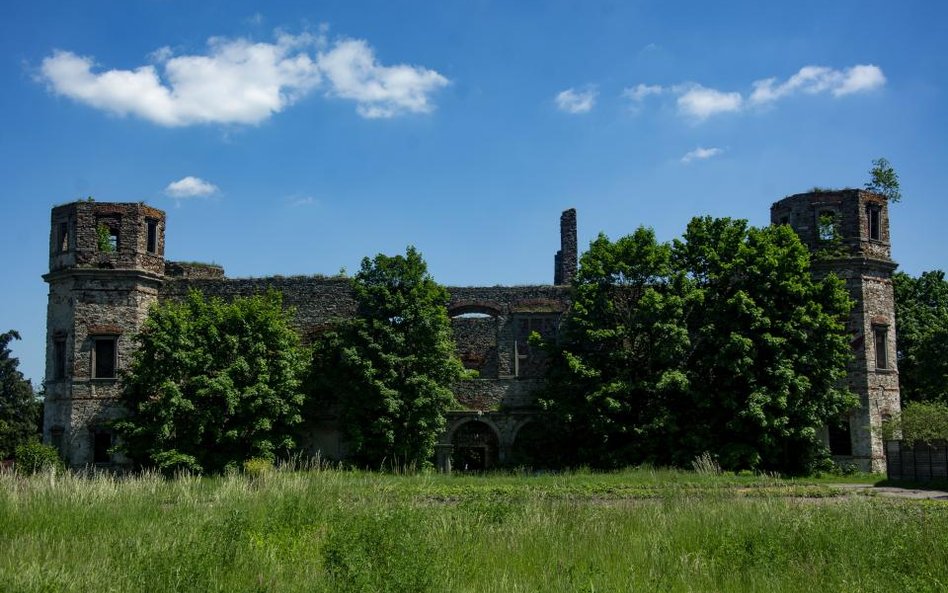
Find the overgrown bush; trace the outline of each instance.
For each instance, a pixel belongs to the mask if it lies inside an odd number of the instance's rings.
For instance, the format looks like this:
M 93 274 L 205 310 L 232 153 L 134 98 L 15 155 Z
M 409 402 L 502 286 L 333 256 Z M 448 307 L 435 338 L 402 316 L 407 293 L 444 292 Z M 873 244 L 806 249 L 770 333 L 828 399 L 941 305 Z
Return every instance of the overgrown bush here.
M 911 443 L 931 443 L 935 441 L 948 441 L 948 404 L 923 402 L 909 402 L 901 412 L 882 423 L 882 435 L 884 439 L 889 440 L 899 439 Z
M 54 447 L 34 441 L 17 446 L 15 453 L 15 467 L 18 472 L 28 474 L 34 474 L 46 470 L 53 470 L 62 468 L 62 462 L 59 457 L 58 452 Z
M 256 477 L 264 475 L 274 471 L 274 464 L 269 460 L 264 458 L 254 457 L 243 462 L 243 471 L 247 476 Z

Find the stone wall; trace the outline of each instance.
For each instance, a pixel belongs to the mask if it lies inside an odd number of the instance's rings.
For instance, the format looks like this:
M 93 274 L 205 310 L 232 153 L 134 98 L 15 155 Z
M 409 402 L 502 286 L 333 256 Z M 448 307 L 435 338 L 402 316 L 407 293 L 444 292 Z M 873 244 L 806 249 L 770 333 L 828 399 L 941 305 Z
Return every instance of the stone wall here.
M 843 280 L 854 304 L 848 325 L 854 355 L 849 364 L 846 386 L 859 397 L 859 405 L 847 416 L 851 443 L 851 455 L 837 455 L 837 460 L 846 463 L 854 463 L 863 470 L 882 471 L 885 466 L 885 452 L 879 431 L 882 421 L 901 410 L 896 357 L 895 312 L 894 295 L 891 278 L 896 266 L 891 257 L 887 201 L 875 193 L 855 189 L 818 191 L 790 196 L 772 205 L 771 212 L 772 224 L 789 224 L 813 253 L 814 276 L 823 277 L 831 273 Z M 886 368 L 877 368 L 875 344 L 876 328 L 886 328 Z M 821 237 L 820 215 L 824 213 L 832 213 L 835 219 L 835 238 Z M 878 227 L 872 228 L 869 218 L 874 211 Z

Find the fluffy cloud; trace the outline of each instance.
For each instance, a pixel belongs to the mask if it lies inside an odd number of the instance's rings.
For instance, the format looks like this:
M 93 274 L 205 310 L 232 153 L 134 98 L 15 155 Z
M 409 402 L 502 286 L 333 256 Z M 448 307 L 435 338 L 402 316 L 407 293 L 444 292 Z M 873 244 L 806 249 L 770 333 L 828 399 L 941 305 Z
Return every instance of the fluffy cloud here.
M 129 70 L 115 69 L 98 72 L 92 59 L 59 49 L 42 61 L 39 78 L 54 92 L 110 113 L 137 116 L 163 126 L 183 126 L 197 124 L 257 124 L 280 112 L 315 88 L 324 87 L 326 94 L 356 101 L 358 113 L 365 117 L 389 117 L 402 113 L 427 113 L 433 109 L 428 96 L 434 91 L 448 84 L 448 80 L 435 71 L 408 65 L 384 66 L 378 63 L 372 50 L 364 40 L 337 40 L 330 48 L 325 36 L 299 35 L 280 34 L 274 43 L 254 43 L 244 39 L 210 38 L 206 54 L 174 56 L 168 47 L 159 48 L 148 56 L 153 63 Z
M 576 89 L 570 88 L 559 93 L 555 98 L 555 102 L 558 108 L 562 111 L 573 114 L 588 113 L 593 107 L 599 91 L 591 87 L 584 90 L 577 91 Z
M 722 153 L 722 149 L 716 147 L 706 148 L 699 147 L 694 150 L 687 153 L 681 158 L 681 162 L 686 164 L 696 160 L 704 160 L 713 157 Z
M 680 112 L 686 115 L 702 120 L 716 114 L 739 111 L 743 103 L 742 95 L 736 92 L 727 93 L 697 85 L 693 85 L 682 91 L 677 100 L 677 104 Z
M 427 113 L 433 110 L 433 106 L 429 101 L 429 94 L 449 83 L 448 79 L 435 71 L 416 66 L 401 65 L 393 66 L 382 66 L 376 61 L 373 50 L 363 40 L 344 40 L 337 43 L 331 50 L 318 53 L 319 68 L 331 83 L 328 94 L 356 101 L 358 114 L 368 118 L 391 117 L 403 112 Z
M 858 65 L 841 71 L 819 66 L 805 66 L 783 83 L 778 83 L 776 78 L 763 79 L 753 83 L 753 91 L 749 99 L 752 104 L 764 104 L 773 102 L 796 93 L 815 94 L 828 92 L 836 97 L 858 92 L 868 91 L 883 86 L 886 80 L 882 70 L 874 65 Z
M 217 193 L 219 191 L 218 187 L 202 179 L 192 176 L 187 176 L 179 180 L 171 183 L 165 188 L 165 193 L 169 196 L 175 198 L 204 197 Z
M 719 114 L 745 111 L 751 108 L 771 105 L 782 99 L 799 93 L 812 95 L 825 94 L 841 97 L 851 94 L 870 91 L 884 86 L 886 78 L 879 66 L 869 64 L 853 66 L 842 70 L 821 66 L 806 66 L 782 83 L 775 77 L 759 80 L 752 83 L 752 90 L 746 97 L 737 91 L 727 92 L 693 83 L 669 87 L 641 84 L 623 90 L 623 97 L 630 99 L 635 109 L 646 97 L 668 92 L 677 96 L 676 101 L 679 112 L 683 115 L 700 121 Z
M 659 95 L 665 90 L 662 86 L 656 85 L 638 84 L 637 86 L 624 89 L 622 93 L 622 96 L 636 102 L 641 102 L 651 95 Z

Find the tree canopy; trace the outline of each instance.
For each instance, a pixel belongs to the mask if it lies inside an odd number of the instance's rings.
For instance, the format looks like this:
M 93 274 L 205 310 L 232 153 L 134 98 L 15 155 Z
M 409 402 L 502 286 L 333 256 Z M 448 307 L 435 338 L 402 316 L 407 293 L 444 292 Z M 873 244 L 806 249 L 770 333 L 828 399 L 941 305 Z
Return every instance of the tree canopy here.
M 917 279 L 899 271 L 893 277 L 896 310 L 899 381 L 902 400 L 906 402 L 917 401 L 940 402 L 948 405 L 948 359 L 943 351 L 948 340 L 948 284 L 941 270 L 923 272 Z
M 178 468 L 201 472 L 218 472 L 254 457 L 272 459 L 295 449 L 294 430 L 301 421 L 300 412 L 304 399 L 300 381 L 307 365 L 296 332 L 290 327 L 288 313 L 283 310 L 281 294 L 274 292 L 227 302 L 192 292 L 181 302 L 163 302 L 152 309 L 137 339 L 138 347 L 124 381 L 124 402 L 131 414 L 114 425 L 122 438 L 120 448 L 137 462 L 170 471 Z
M 425 464 L 431 458 L 436 440 L 445 427 L 445 413 L 454 402 L 450 386 L 465 373 L 456 353 L 446 306 L 449 299 L 446 289 L 433 280 L 421 255 L 415 248 L 409 246 L 405 255 L 387 256 L 379 253 L 374 259 L 364 258 L 360 270 L 350 281 L 358 307 L 354 318 L 341 321 L 315 341 L 311 379 L 314 413 L 328 408 L 337 412 L 353 461 L 373 467 Z
M 851 304 L 841 282 L 833 276 L 817 281 L 810 274 L 808 251 L 789 227 L 751 228 L 743 220 L 693 218 L 681 240 L 659 245 L 651 231 L 645 228 L 614 242 L 601 235 L 583 256 L 574 284 L 573 302 L 553 350 L 548 380 L 541 403 L 559 419 L 576 445 L 571 462 L 613 466 L 646 462 L 684 465 L 708 451 L 726 468 L 755 468 L 798 472 L 826 453 L 818 437 L 819 428 L 855 403 L 851 395 L 838 387 L 851 352 L 843 329 Z
M 870 180 L 864 185 L 868 189 L 886 197 L 889 201 L 895 203 L 900 201 L 902 197 L 900 189 L 900 183 L 898 175 L 888 160 L 884 156 L 872 161 L 873 167 L 869 170 Z
M 11 341 L 20 339 L 20 335 L 14 329 L 0 334 L 0 460 L 13 456 L 17 446 L 37 437 L 41 404 L 35 397 L 30 383 L 18 369 L 19 361 L 12 355 L 9 345 Z

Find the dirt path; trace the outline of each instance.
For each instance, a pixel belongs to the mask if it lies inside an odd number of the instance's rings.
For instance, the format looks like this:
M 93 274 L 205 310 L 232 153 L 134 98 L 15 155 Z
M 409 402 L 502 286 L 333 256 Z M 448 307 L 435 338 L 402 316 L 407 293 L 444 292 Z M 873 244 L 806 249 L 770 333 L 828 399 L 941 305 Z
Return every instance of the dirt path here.
M 833 483 L 828 486 L 850 491 L 864 493 L 873 493 L 880 496 L 915 499 L 926 499 L 948 501 L 948 492 L 937 490 L 925 490 L 887 486 L 875 486 L 867 484 L 839 483 Z

